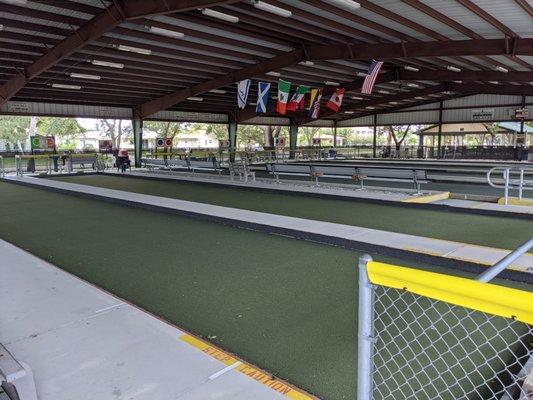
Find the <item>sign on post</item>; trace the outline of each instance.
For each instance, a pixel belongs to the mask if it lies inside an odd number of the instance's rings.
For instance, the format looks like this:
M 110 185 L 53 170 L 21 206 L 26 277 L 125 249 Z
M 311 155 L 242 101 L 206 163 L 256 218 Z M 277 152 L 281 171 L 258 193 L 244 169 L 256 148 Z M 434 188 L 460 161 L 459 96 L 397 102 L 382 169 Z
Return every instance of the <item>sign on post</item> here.
M 56 145 L 55 142 L 55 137 L 53 136 L 43 136 L 35 135 L 37 136 L 32 136 L 30 137 L 31 149 L 34 150 L 39 150 L 54 149 Z
M 160 137 L 162 138 L 156 138 L 156 147 L 172 148 L 172 138 Z
M 219 140 L 219 148 L 222 149 L 226 149 L 230 148 L 230 141 L 228 140 Z
M 277 137 L 275 138 L 274 139 L 274 146 L 282 148 L 286 146 L 286 139 L 283 137 Z

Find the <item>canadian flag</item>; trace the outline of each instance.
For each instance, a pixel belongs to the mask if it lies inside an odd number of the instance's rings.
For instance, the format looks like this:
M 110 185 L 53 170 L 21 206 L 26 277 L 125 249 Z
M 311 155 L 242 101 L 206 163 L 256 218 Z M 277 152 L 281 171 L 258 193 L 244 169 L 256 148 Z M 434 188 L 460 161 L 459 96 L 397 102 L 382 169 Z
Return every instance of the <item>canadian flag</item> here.
M 337 88 L 327 103 L 326 106 L 336 112 L 338 112 L 342 103 L 345 90 L 344 88 Z

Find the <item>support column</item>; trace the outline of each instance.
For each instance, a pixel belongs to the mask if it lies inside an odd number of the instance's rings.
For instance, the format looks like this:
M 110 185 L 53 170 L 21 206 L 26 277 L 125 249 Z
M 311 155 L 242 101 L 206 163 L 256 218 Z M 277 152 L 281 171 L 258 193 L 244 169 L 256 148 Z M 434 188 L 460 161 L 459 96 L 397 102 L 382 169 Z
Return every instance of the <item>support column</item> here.
M 334 123 L 333 132 L 333 148 L 336 148 L 337 146 L 337 122 L 335 119 Z
M 234 117 L 230 115 L 228 121 L 228 138 L 230 146 L 229 147 L 230 157 L 230 161 L 233 162 L 235 161 L 235 154 L 237 146 L 237 123 Z
M 294 159 L 296 155 L 297 140 L 298 134 L 298 125 L 295 119 L 291 119 L 289 133 L 289 140 L 290 150 L 289 157 L 290 159 Z
M 441 150 L 442 144 L 442 123 L 443 107 L 443 103 L 441 100 L 439 103 L 439 111 L 438 130 L 438 134 L 437 153 L 437 157 L 438 159 L 442 158 L 442 154 Z
M 377 114 L 374 114 L 373 117 L 373 146 L 372 150 L 373 158 L 376 158 L 377 154 Z
M 143 120 L 134 112 L 134 117 L 132 121 L 134 141 L 135 163 L 135 167 L 141 167 L 141 162 L 143 146 L 142 141 L 143 143 Z

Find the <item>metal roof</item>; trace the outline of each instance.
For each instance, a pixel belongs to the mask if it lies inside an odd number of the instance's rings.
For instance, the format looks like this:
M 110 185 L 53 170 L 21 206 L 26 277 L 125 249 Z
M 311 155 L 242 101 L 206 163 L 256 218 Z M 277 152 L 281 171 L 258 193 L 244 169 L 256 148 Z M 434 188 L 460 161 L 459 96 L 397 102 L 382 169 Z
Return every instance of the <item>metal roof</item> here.
M 323 108 L 320 118 L 339 121 L 377 113 L 388 113 L 408 107 L 481 93 L 524 96 L 533 96 L 533 8 L 528 0 L 361 0 L 359 9 L 340 6 L 337 0 L 264 0 L 269 4 L 290 11 L 292 16 L 286 18 L 255 8 L 252 0 L 163 0 L 147 2 L 143 0 L 0 0 L 0 97 L 0 107 L 9 100 L 132 107 L 140 117 L 149 117 L 165 110 L 172 111 L 226 114 L 243 123 L 258 117 L 252 105 L 243 111 L 237 108 L 235 81 L 248 78 L 253 79 L 249 100 L 255 101 L 257 81 L 273 82 L 272 92 L 279 77 L 294 84 L 325 88 L 324 105 L 334 88 L 323 83 L 331 80 L 348 89 L 339 114 Z M 372 58 L 385 60 L 385 64 L 373 95 L 360 95 L 363 74 Z M 240 18 L 236 24 L 204 15 L 203 7 Z M 287 114 L 302 124 L 312 122 L 305 111 Z M 150 31 L 150 27 L 181 33 L 184 37 L 170 37 Z M 148 50 L 150 54 L 123 51 L 121 45 Z M 99 76 L 99 80 L 72 76 L 71 73 Z M 460 66 L 462 72 L 450 72 L 448 65 Z M 265 116 L 279 117 L 271 107 Z M 418 72 L 406 70 L 405 66 L 419 68 Z M 93 64 L 114 63 L 115 67 Z M 508 72 L 497 71 L 497 67 L 504 67 Z M 75 86 L 60 88 L 57 84 Z

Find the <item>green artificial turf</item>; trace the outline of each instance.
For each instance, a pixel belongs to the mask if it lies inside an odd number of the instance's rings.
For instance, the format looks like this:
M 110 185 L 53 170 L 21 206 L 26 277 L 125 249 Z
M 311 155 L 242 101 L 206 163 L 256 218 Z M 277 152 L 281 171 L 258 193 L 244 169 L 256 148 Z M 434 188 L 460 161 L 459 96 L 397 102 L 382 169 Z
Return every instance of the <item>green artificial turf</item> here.
M 533 235 L 533 224 L 530 220 L 460 213 L 443 210 L 416 209 L 399 206 L 372 204 L 362 202 L 308 197 L 302 196 L 208 185 L 175 181 L 167 181 L 99 175 L 82 175 L 53 178 L 63 181 L 180 199 L 264 212 L 352 225 L 382 230 L 499 248 L 512 249 L 517 247 Z
M 259 366 L 325 399 L 338 400 L 355 398 L 357 336 L 357 253 L 340 248 L 322 245 L 165 214 L 4 183 L 0 183 L 0 237 L 21 247 L 52 263 L 201 336 Z M 376 256 L 381 261 L 413 266 L 418 264 Z M 512 283 L 514 287 L 527 288 L 525 284 Z M 442 271 L 424 265 L 428 269 Z

